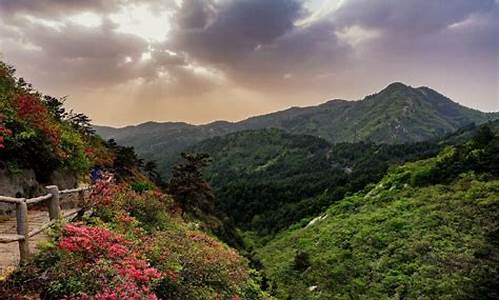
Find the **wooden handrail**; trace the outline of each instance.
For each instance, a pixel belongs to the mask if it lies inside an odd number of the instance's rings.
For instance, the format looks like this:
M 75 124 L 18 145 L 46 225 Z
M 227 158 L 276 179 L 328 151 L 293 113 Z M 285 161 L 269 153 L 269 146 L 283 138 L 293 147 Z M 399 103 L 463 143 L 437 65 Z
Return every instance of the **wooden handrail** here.
M 49 194 L 33 198 L 27 199 L 26 202 L 27 204 L 31 204 L 41 202 L 50 199 L 53 195 L 51 193 L 47 193 Z
M 0 196 L 0 202 L 15 204 L 20 203 L 25 201 L 25 199 L 23 198 L 17 198 L 2 196 Z
M 15 234 L 0 234 L 0 243 L 9 243 L 18 241 L 24 239 L 24 236 Z
M 87 186 L 89 187 L 83 187 L 72 189 L 67 189 L 60 191 L 60 194 L 64 194 L 80 192 L 90 190 L 91 188 L 91 186 Z
M 78 213 L 81 209 L 76 211 L 64 214 L 61 214 L 60 201 L 60 196 L 66 194 L 79 193 L 79 200 L 82 201 L 84 197 L 84 192 L 90 190 L 92 186 L 64 190 L 60 191 L 58 187 L 54 185 L 46 187 L 49 192 L 48 194 L 29 199 L 0 196 L 0 202 L 8 203 L 16 205 L 16 234 L 0 234 L 0 243 L 5 243 L 18 242 L 21 262 L 26 261 L 30 255 L 29 244 L 29 238 L 35 236 L 54 224 L 59 218 L 67 218 Z M 28 204 L 37 203 L 48 200 L 49 217 L 50 221 L 44 224 L 39 228 L 29 231 L 28 212 Z

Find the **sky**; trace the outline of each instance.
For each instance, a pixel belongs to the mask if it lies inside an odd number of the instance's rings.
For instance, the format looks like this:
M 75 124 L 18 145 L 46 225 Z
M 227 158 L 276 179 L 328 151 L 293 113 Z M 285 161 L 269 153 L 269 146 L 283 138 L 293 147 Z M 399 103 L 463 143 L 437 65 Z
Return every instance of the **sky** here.
M 234 121 L 295 106 L 315 105 L 333 99 L 359 100 L 382 89 L 391 82 L 398 81 L 414 86 L 429 86 L 463 105 L 486 111 L 498 111 L 498 0 L 271 0 L 38 0 L 0 0 L 0 59 L 15 66 L 18 75 L 46 94 L 59 97 L 68 96 L 66 105 L 76 111 L 86 113 L 96 124 L 118 126 L 151 121 L 182 121 L 198 124 L 219 120 Z

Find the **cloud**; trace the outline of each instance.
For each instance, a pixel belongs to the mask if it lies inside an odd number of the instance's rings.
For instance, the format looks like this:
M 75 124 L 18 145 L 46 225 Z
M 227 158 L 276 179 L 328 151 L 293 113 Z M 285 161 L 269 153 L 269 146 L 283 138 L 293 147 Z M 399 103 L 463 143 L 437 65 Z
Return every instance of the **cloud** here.
M 101 123 L 125 122 L 127 117 L 135 122 L 134 111 L 145 120 L 149 114 L 160 120 L 172 119 L 175 111 L 187 121 L 204 122 L 214 119 L 233 119 L 282 108 L 292 105 L 314 104 L 330 98 L 358 99 L 396 80 L 415 85 L 427 85 L 438 89 L 467 105 L 489 110 L 497 109 L 498 89 L 498 2 L 494 0 L 451 0 L 447 1 L 399 0 L 348 0 L 332 2 L 327 0 L 194 0 L 172 1 L 148 0 L 93 0 L 87 1 L 65 0 L 0 0 L 0 52 L 5 59 L 16 66 L 22 76 L 50 93 L 75 95 L 70 102 L 90 115 L 97 114 Z M 94 105 L 106 102 L 114 108 L 120 100 L 129 111 L 125 117 L 95 113 Z M 190 104 L 203 111 L 189 117 Z
M 187 52 L 196 59 L 203 60 L 212 64 L 231 64 L 252 52 L 257 46 L 270 44 L 278 37 L 293 29 L 293 24 L 300 16 L 302 12 L 300 4 L 294 0 L 279 0 L 271 1 L 261 0 L 225 1 L 217 3 L 211 1 L 185 0 L 174 18 L 177 25 L 171 39 L 176 49 Z
M 473 13 L 487 12 L 498 7 L 495 0 L 477 0 L 473 1 L 465 0 L 452 0 L 444 1 L 422 0 L 408 0 L 404 1 L 392 0 L 381 0 L 377 1 L 363 0 L 352 0 L 344 2 L 335 13 L 335 21 L 338 26 L 349 26 L 356 24 L 366 27 L 381 29 L 388 32 L 406 35 L 409 38 L 441 30 L 449 25 L 463 20 Z
M 227 1 L 217 2 L 192 0 L 185 1 L 175 16 L 177 25 L 173 31 L 169 42 L 176 51 L 185 53 L 193 60 L 220 69 L 237 84 L 252 89 L 263 89 L 270 93 L 277 84 L 294 85 L 293 80 L 283 83 L 283 78 L 291 79 L 294 73 L 299 81 L 313 73 L 324 72 L 334 64 L 339 62 L 339 58 L 345 56 L 347 50 L 345 45 L 340 45 L 334 33 L 334 25 L 328 18 L 301 26 L 296 24 L 309 13 L 299 2 L 292 0 L 283 0 L 269 1 L 263 0 Z
M 12 16 L 22 14 L 40 17 L 60 17 L 66 15 L 66 14 L 79 13 L 83 11 L 92 11 L 102 13 L 110 12 L 116 9 L 121 4 L 125 1 L 117 0 L 87 0 L 83 1 L 77 0 L 39 0 L 35 1 L 27 0 L 2 0 L 0 3 L 0 10 L 4 16 Z

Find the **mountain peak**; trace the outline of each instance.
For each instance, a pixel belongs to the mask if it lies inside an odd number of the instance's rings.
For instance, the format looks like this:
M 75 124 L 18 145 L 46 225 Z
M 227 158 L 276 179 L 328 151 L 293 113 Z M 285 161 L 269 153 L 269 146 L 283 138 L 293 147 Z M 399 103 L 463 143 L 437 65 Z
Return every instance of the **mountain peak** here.
M 391 92 L 394 91 L 404 90 L 409 89 L 413 89 L 412 87 L 401 82 L 394 82 L 390 84 L 379 93 L 381 93 L 389 91 Z

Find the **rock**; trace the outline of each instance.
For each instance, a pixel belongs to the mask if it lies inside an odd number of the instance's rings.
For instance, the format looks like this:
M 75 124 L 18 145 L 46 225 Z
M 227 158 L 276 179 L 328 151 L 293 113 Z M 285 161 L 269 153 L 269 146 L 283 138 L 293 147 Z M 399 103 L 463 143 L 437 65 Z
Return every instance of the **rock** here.
M 322 220 L 326 218 L 329 215 L 324 214 L 326 215 L 319 216 L 310 221 L 306 226 L 306 228 L 316 223 L 317 222 Z
M 21 170 L 17 170 L 14 172 L 10 172 L 5 168 L 0 169 L 0 195 L 4 196 L 15 197 L 30 197 L 41 194 L 42 189 L 36 179 L 34 171 L 26 169 Z M 11 214 L 15 209 L 14 205 L 5 203 L 0 203 L 0 215 Z
M 311 286 L 307 289 L 312 292 L 313 291 L 314 291 L 319 287 L 316 285 L 312 286 Z

